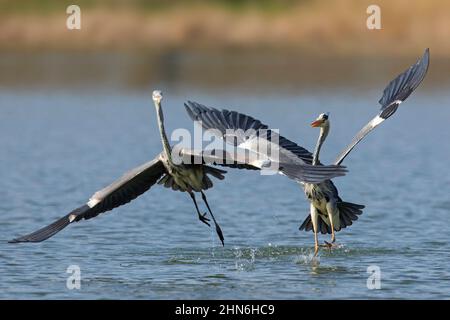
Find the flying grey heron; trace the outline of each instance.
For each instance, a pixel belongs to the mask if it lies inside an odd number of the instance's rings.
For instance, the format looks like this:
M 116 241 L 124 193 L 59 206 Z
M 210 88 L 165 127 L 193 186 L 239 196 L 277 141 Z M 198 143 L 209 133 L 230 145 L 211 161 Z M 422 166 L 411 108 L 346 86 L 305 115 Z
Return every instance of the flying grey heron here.
M 300 230 L 314 231 L 315 239 L 314 255 L 317 255 L 319 247 L 317 232 L 332 233 L 331 243 L 335 242 L 334 232 L 351 225 L 362 212 L 365 206 L 342 201 L 335 186 L 330 179 L 318 184 L 302 183 L 307 197 L 311 203 L 310 208 L 310 214 L 300 226 Z M 421 59 L 407 70 L 390 82 L 384 90 L 383 95 L 379 102 L 382 106 L 380 112 L 359 131 L 348 146 L 340 153 L 334 164 L 340 164 L 354 147 L 372 130 L 395 113 L 398 107 L 417 87 L 422 81 L 427 71 L 429 63 L 429 50 L 427 49 Z M 268 129 L 267 125 L 249 116 L 224 109 L 220 110 L 207 107 L 198 103 L 188 101 L 185 105 L 187 111 L 192 120 L 199 122 L 204 129 L 216 129 L 212 132 L 219 132 L 224 139 L 229 137 L 225 129 L 232 129 L 236 132 L 234 145 L 246 149 L 257 152 L 258 140 L 263 139 L 257 134 L 246 135 L 242 133 L 252 125 L 255 130 Z M 319 137 L 314 154 L 281 136 L 277 139 L 280 150 L 280 161 L 287 162 L 292 161 L 321 166 L 319 159 L 319 152 L 329 130 L 328 114 L 321 114 L 312 125 L 321 128 Z M 269 143 L 274 143 L 272 139 Z M 326 242 L 327 246 L 331 245 Z
M 215 225 L 217 234 L 223 245 L 224 241 L 223 233 L 212 212 L 207 200 L 204 190 L 210 189 L 213 185 L 209 175 L 222 180 L 226 171 L 212 167 L 206 164 L 220 165 L 233 168 L 257 170 L 262 168 L 268 163 L 253 155 L 231 154 L 223 150 L 212 150 L 206 154 L 202 152 L 189 149 L 177 149 L 175 155 L 180 157 L 183 162 L 175 163 L 172 152 L 164 127 L 164 121 L 161 103 L 162 95 L 160 91 L 155 90 L 152 97 L 155 105 L 160 136 L 164 150 L 152 160 L 131 170 L 110 185 L 96 192 L 86 204 L 76 209 L 49 225 L 30 234 L 13 239 L 10 243 L 27 242 L 40 242 L 51 237 L 73 222 L 77 222 L 83 219 L 90 219 L 100 214 L 125 204 L 136 198 L 148 190 L 156 183 L 161 184 L 176 191 L 188 192 L 194 204 L 199 220 L 210 226 L 206 213 L 200 213 L 195 196 L 195 192 L 201 193 L 202 198 Z M 345 167 L 335 165 L 324 167 L 308 165 L 294 165 L 290 163 L 277 163 L 280 172 L 297 181 L 316 183 L 338 176 L 345 175 Z

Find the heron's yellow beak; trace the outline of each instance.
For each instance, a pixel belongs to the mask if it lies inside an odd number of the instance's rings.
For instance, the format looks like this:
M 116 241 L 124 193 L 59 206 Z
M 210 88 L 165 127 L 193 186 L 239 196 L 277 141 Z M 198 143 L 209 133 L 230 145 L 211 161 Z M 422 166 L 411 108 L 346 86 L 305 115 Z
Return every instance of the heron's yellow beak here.
M 315 120 L 315 121 L 311 123 L 311 127 L 319 127 L 323 122 L 323 120 Z

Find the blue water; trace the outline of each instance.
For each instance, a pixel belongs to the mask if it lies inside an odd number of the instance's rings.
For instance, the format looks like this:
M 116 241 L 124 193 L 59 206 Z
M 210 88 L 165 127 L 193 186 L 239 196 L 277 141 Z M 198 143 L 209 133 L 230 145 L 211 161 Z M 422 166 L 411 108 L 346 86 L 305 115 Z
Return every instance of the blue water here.
M 217 299 L 221 298 L 238 299 L 272 298 L 276 299 L 393 298 L 450 298 L 450 178 L 448 161 L 450 157 L 450 95 L 444 91 L 418 90 L 399 110 L 397 114 L 372 133 L 346 160 L 349 175 L 334 180 L 344 200 L 366 205 L 364 213 L 354 225 L 337 234 L 338 248 L 330 252 L 322 250 L 318 259 L 313 259 L 313 234 L 298 231 L 298 227 L 308 213 L 309 206 L 299 185 L 281 176 L 261 176 L 256 172 L 230 170 L 224 181 L 215 181 L 215 187 L 206 194 L 225 235 L 225 248 L 220 245 L 213 230 L 198 221 L 193 205 L 188 195 L 157 186 L 131 203 L 94 219 L 74 224 L 44 243 L 11 245 L 7 240 L 45 225 L 82 204 L 97 190 L 110 183 L 125 171 L 153 158 L 161 149 L 150 93 L 153 87 L 146 91 L 19 89 L 3 88 L 0 93 L 0 298 L 69 299 L 159 299 L 172 298 Z M 167 130 L 193 127 L 181 104 L 187 98 L 214 106 L 231 108 L 255 116 L 308 149 L 313 149 L 318 132 L 308 124 L 321 112 L 330 111 L 331 133 L 322 150 L 322 162 L 330 162 L 361 127 L 377 113 L 380 90 L 354 93 L 350 88 L 307 93 L 244 93 L 197 91 L 161 87 L 165 92 L 164 110 Z M 369 266 L 378 266 L 381 271 L 381 290 L 369 290 L 366 285 Z M 66 287 L 69 265 L 78 265 L 81 271 L 81 288 L 70 290 Z

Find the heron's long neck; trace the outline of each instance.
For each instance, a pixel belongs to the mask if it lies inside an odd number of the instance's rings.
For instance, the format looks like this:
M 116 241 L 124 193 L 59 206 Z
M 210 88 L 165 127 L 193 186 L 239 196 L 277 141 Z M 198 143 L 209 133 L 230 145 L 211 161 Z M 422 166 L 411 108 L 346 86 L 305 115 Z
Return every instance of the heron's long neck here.
M 312 165 L 318 165 L 319 161 L 319 154 L 322 146 L 328 134 L 329 130 L 329 126 L 325 126 L 327 127 L 321 127 L 320 130 L 319 138 L 318 138 L 314 152 L 313 157 Z
M 155 102 L 156 109 L 157 113 L 157 117 L 160 134 L 164 152 L 168 160 L 171 161 L 171 148 L 165 131 L 164 124 L 164 118 L 161 103 Z

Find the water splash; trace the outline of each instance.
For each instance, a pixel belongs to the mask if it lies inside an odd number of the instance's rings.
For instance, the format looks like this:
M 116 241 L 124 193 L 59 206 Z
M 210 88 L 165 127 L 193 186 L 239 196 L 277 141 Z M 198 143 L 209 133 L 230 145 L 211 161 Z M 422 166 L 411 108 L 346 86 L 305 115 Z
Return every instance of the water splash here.
M 294 262 L 297 264 L 306 265 L 310 265 L 314 267 L 316 267 L 320 265 L 320 255 L 316 256 L 314 256 L 314 252 L 311 250 L 301 250 L 303 251 L 300 255 L 296 256 Z
M 258 248 L 249 248 L 243 249 L 236 247 L 234 248 L 235 262 L 235 269 L 239 271 L 250 271 L 254 269 L 255 267 L 256 256 L 258 252 Z

